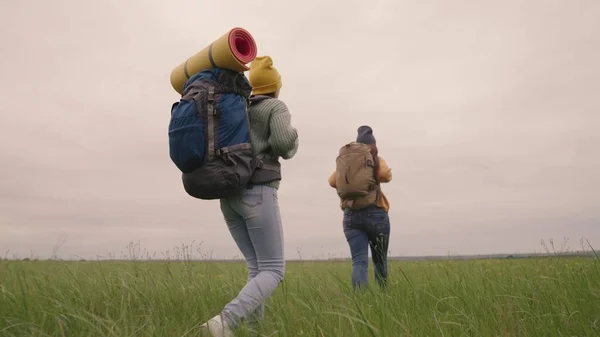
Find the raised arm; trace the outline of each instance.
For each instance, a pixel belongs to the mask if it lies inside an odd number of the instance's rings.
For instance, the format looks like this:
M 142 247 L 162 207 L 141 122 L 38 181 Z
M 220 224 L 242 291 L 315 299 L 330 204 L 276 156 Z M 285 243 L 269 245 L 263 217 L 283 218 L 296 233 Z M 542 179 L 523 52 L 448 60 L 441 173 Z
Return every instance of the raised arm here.
M 270 131 L 269 144 L 274 155 L 282 157 L 284 159 L 291 159 L 297 152 L 299 143 L 298 140 L 298 132 L 291 124 L 291 115 L 287 107 L 283 102 L 278 100 L 273 107 L 270 123 Z

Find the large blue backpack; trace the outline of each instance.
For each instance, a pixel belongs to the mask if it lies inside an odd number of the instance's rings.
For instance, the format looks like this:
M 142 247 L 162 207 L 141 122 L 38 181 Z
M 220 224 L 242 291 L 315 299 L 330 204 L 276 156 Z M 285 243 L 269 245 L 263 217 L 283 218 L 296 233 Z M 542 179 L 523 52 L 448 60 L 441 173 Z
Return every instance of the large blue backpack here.
M 262 166 L 262 160 L 252 153 L 247 112 L 251 87 L 244 74 L 224 69 L 212 68 L 198 73 L 189 78 L 185 84 L 181 99 L 172 105 L 169 129 L 169 141 L 170 157 L 182 173 L 183 184 L 187 193 L 196 198 L 208 200 L 224 198 L 233 195 L 242 187 L 247 185 L 257 169 Z

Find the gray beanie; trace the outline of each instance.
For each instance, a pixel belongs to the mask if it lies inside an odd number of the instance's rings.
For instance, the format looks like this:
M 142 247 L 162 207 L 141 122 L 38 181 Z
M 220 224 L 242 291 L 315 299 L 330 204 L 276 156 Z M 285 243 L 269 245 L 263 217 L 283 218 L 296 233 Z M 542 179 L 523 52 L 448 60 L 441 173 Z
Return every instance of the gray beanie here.
M 373 135 L 373 130 L 368 126 L 364 125 L 359 127 L 357 131 L 358 133 L 357 137 L 356 142 L 366 144 L 375 144 L 376 142 L 375 138 Z

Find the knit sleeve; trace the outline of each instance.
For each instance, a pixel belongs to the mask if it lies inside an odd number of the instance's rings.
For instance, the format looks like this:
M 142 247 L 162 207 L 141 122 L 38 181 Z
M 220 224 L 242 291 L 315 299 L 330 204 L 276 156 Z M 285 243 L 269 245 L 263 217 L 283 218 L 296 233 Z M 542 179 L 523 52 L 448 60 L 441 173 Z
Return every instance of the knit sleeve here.
M 268 141 L 273 154 L 284 159 L 291 159 L 296 153 L 299 145 L 298 138 L 298 132 L 291 124 L 291 115 L 287 107 L 283 102 L 278 100 L 274 106 L 271 114 L 270 123 L 270 135 Z

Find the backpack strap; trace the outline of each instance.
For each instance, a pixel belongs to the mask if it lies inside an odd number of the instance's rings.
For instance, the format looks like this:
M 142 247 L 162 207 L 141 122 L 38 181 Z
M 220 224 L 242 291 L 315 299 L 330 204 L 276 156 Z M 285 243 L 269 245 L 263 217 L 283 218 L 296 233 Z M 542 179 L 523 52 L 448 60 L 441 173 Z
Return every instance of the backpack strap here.
M 216 107 L 215 92 L 215 88 L 212 84 L 208 87 L 207 106 L 207 140 L 208 142 L 207 147 L 208 157 L 208 161 L 212 161 L 215 157 L 216 153 L 215 149 L 217 141 L 217 135 L 216 131 L 218 127 L 218 122 L 215 118 L 219 110 Z
M 225 155 L 231 152 L 233 152 L 239 150 L 244 150 L 251 149 L 251 145 L 248 143 L 240 143 L 242 144 L 237 144 L 232 146 L 220 148 L 215 150 L 215 154 L 219 156 L 221 155 Z
M 213 55 L 213 48 L 214 42 L 209 45 L 208 55 L 209 61 L 212 67 L 214 68 L 218 68 L 215 62 Z
M 281 169 L 279 165 L 274 164 L 274 163 L 278 163 L 277 161 L 269 159 L 264 155 L 261 155 L 257 156 L 260 161 L 259 166 L 261 169 L 273 171 L 279 173 Z
M 277 160 L 271 159 L 267 157 L 263 154 L 256 156 L 257 160 L 257 167 L 249 181 L 250 184 L 264 184 L 269 183 L 275 181 L 281 180 L 281 169 L 280 164 Z

